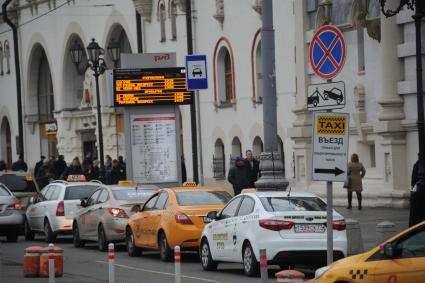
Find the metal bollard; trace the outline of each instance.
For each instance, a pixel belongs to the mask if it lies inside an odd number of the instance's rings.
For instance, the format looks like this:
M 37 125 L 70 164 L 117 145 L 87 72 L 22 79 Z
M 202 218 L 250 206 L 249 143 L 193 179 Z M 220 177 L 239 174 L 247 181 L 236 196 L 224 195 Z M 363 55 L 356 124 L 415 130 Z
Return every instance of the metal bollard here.
M 49 283 L 54 283 L 55 281 L 55 271 L 54 248 L 54 244 L 52 243 L 51 242 L 48 246 L 48 258 L 49 276 Z
M 181 283 L 181 251 L 180 246 L 175 246 L 174 251 L 175 272 L 175 283 Z
M 363 240 L 362 238 L 361 229 L 358 221 L 353 219 L 346 219 L 345 222 L 346 222 L 347 244 L 348 245 L 347 250 L 347 255 L 349 256 L 358 254 L 364 252 Z
M 267 283 L 268 281 L 268 269 L 267 260 L 266 249 L 260 249 L 260 269 L 261 279 L 263 283 Z M 254 254 L 253 256 L 255 256 Z
M 115 267 L 114 265 L 115 259 L 114 244 L 112 243 L 111 242 L 108 246 L 108 252 L 109 270 L 109 283 L 115 283 Z
M 395 235 L 396 233 L 396 231 L 395 224 L 391 222 L 387 221 L 383 221 L 383 222 L 378 223 L 376 227 L 376 245 L 379 245 L 384 242 L 389 238 Z

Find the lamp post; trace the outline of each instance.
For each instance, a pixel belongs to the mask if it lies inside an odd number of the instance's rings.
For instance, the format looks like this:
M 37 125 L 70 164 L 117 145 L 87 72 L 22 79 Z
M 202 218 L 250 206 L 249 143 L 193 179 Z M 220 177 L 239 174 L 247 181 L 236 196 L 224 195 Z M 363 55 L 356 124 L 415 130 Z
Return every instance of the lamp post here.
M 386 9 L 386 3 L 391 1 L 389 0 L 380 0 L 382 13 L 387 17 L 392 17 L 399 13 L 402 8 L 406 7 L 411 10 L 415 11 L 413 18 L 415 22 L 416 44 L 416 63 L 417 95 L 417 121 L 419 150 L 419 159 L 417 164 L 415 165 L 414 170 L 417 168 L 418 181 L 416 187 L 416 192 L 411 192 L 411 204 L 410 211 L 409 226 L 412 226 L 424 220 L 425 220 L 425 138 L 424 108 L 423 91 L 422 62 L 421 39 L 421 23 L 422 19 L 425 15 L 425 4 L 423 0 L 400 0 L 396 8 L 394 9 Z M 395 2 L 394 0 L 390 2 Z
M 93 75 L 95 78 L 96 89 L 97 111 L 98 140 L 100 163 L 99 178 L 103 183 L 105 176 L 104 158 L 103 143 L 103 133 L 101 111 L 101 107 L 99 87 L 99 76 L 104 73 L 107 67 L 105 61 L 103 57 L 105 53 L 104 49 L 100 47 L 93 37 L 93 39 L 87 47 L 87 51 L 88 57 L 87 64 L 84 69 L 84 72 L 88 67 L 93 71 Z M 79 66 L 82 60 L 84 51 L 81 45 L 77 40 L 71 46 L 69 50 L 73 62 L 76 66 L 78 72 L 79 70 Z M 108 46 L 108 50 L 113 61 L 117 63 L 119 59 L 114 55 L 120 54 L 119 49 L 119 45 Z

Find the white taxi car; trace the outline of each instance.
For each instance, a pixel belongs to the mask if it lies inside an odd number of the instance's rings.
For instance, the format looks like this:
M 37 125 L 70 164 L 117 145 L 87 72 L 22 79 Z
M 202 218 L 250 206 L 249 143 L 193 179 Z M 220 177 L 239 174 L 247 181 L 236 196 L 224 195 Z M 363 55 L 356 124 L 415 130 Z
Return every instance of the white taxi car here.
M 209 213 L 206 217 L 213 220 L 205 227 L 200 242 L 200 251 L 201 263 L 204 270 L 215 270 L 219 262 L 230 262 L 243 263 L 244 273 L 249 276 L 256 276 L 259 272 L 259 249 L 266 248 L 268 263 L 274 265 L 278 265 L 283 268 L 299 264 L 317 266 L 322 266 L 326 264 L 326 252 L 327 248 L 326 241 L 326 203 L 315 195 L 310 193 L 266 192 L 249 192 L 236 196 L 218 213 L 214 211 Z M 347 254 L 347 241 L 344 218 L 334 210 L 333 215 L 334 256 L 335 260 L 342 258 Z
M 72 225 L 75 212 L 80 208 L 81 199 L 90 197 L 99 187 L 106 186 L 99 182 L 86 182 L 84 176 L 79 177 L 71 176 L 68 180 L 76 182 L 69 182 L 60 180 L 54 181 L 43 188 L 38 196 L 33 199 L 26 212 L 26 217 L 24 226 L 25 236 L 25 240 L 33 240 L 35 233 L 44 233 L 47 242 L 54 242 L 58 234 L 72 234 Z

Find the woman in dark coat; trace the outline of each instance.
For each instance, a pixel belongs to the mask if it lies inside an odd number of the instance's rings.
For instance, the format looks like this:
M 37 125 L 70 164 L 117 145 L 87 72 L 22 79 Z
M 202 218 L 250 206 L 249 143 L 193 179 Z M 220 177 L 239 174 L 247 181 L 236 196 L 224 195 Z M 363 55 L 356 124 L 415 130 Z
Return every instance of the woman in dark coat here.
M 358 203 L 358 209 L 361 210 L 362 208 L 362 196 L 361 192 L 363 191 L 362 180 L 366 173 L 366 171 L 363 165 L 359 160 L 358 155 L 354 153 L 351 157 L 351 162 L 348 163 L 348 175 L 350 179 L 349 185 L 347 189 L 348 193 L 348 205 L 347 209 L 352 209 L 352 192 L 356 192 Z

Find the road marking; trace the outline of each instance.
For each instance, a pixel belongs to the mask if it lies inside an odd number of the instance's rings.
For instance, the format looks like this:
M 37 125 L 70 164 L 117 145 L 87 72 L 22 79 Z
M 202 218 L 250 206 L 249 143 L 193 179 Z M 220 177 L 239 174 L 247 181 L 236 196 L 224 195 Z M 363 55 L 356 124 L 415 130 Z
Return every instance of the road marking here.
M 115 264 L 115 266 L 125 269 L 132 270 L 140 271 L 158 274 L 168 276 L 174 277 L 175 275 L 174 273 L 170 273 L 153 270 L 140 268 L 128 266 L 127 265 Z M 220 281 L 209 279 L 182 275 L 181 277 L 189 279 L 192 279 L 200 281 L 206 282 L 225 283 L 222 281 Z M 104 264 L 108 264 L 108 262 L 104 261 L 95 261 L 98 263 Z

